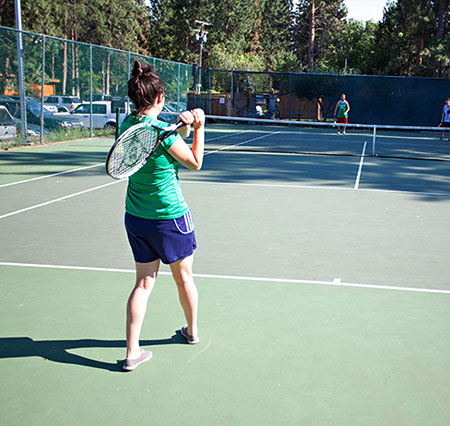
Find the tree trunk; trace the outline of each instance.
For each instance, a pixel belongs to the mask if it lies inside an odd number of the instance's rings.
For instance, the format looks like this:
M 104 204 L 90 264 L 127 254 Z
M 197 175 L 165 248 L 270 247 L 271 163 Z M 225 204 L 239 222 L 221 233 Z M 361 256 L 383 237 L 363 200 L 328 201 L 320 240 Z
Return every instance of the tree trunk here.
M 421 65 L 422 65 L 423 61 L 422 51 L 424 47 L 424 39 L 423 30 L 419 30 L 419 33 L 417 37 L 416 50 L 416 73 L 418 72 Z M 420 9 L 421 13 L 425 13 L 426 5 L 426 0 L 421 0 Z
M 443 39 L 444 27 L 444 19 L 447 14 L 445 9 L 449 9 L 447 4 L 448 0 L 439 0 L 438 20 L 437 33 L 437 38 L 440 43 Z M 441 61 L 437 60 L 436 59 L 433 73 L 435 77 L 442 77 L 443 72 L 442 71 L 442 66 Z
M 310 2 L 311 6 L 310 21 L 310 26 L 308 46 L 308 69 L 311 71 L 315 70 L 314 69 L 314 55 L 315 33 L 315 21 L 316 7 L 315 0 L 311 0 Z

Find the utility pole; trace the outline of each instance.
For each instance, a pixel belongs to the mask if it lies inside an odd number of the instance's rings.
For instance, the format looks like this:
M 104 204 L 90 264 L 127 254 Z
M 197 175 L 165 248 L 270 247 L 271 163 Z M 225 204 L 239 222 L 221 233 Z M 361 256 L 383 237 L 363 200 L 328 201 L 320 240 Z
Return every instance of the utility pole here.
M 196 40 L 200 43 L 199 66 L 199 71 L 197 85 L 196 90 L 199 94 L 201 90 L 201 79 L 202 59 L 203 49 L 205 44 L 206 44 L 208 32 L 204 30 L 205 25 L 206 26 L 211 26 L 212 24 L 204 21 L 196 20 L 195 19 L 195 23 L 199 24 L 202 26 L 200 28 L 195 30 L 196 35 L 195 33 Z

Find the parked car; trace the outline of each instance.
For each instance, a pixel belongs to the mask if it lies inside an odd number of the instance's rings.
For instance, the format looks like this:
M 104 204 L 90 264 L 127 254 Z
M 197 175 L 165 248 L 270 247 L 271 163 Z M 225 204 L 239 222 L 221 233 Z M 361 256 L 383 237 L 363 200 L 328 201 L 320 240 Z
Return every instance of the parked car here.
M 179 112 L 179 113 L 183 112 L 187 110 L 186 104 L 181 102 L 166 102 L 165 106 L 166 105 L 173 109 L 175 112 Z
M 57 111 L 52 110 L 52 112 L 65 112 L 69 112 L 74 109 L 77 105 L 81 103 L 80 99 L 75 96 L 58 96 L 49 96 L 44 99 L 44 105 L 47 107 L 55 107 Z
M 49 129 L 60 129 L 83 128 L 84 126 L 82 121 L 73 117 L 54 114 L 44 108 L 44 126 Z M 40 125 L 41 111 L 41 103 L 34 100 L 27 100 L 26 104 L 27 116 L 27 123 L 38 125 Z M 12 116 L 21 119 L 20 102 L 14 99 L 8 99 L 8 97 L 0 97 L 0 104 L 7 108 Z
M 41 131 L 40 125 L 32 124 L 31 125 L 28 121 L 27 124 L 27 136 L 32 137 L 40 137 Z M 15 117 L 13 117 L 14 120 L 16 124 L 18 131 L 20 131 L 21 127 L 21 120 Z M 46 136 L 50 134 L 50 130 L 45 127 L 43 129 L 44 136 Z
M 16 95 L 3 95 L 0 97 L 4 100 L 13 100 L 19 102 L 20 102 L 20 96 Z M 51 112 L 58 112 L 58 110 L 56 106 L 52 105 L 46 105 L 44 102 L 44 108 Z M 25 98 L 27 102 L 29 101 L 41 103 L 41 100 L 37 98 L 29 96 L 25 96 L 27 97 Z
M 159 120 L 169 123 L 173 123 L 177 120 L 178 114 L 172 107 L 166 104 L 164 104 L 162 111 L 158 117 Z
M 120 124 L 128 113 L 129 115 L 128 102 L 123 100 L 118 101 L 98 101 L 92 102 L 92 110 L 93 128 L 102 128 L 115 127 L 116 123 L 116 113 L 119 108 L 120 112 Z M 90 116 L 91 104 L 87 102 L 79 105 L 72 111 L 70 112 L 70 116 L 81 120 L 86 127 L 90 127 Z
M 92 100 L 93 102 L 100 101 L 110 101 L 112 97 L 110 96 L 112 95 L 94 94 L 92 96 Z M 88 94 L 83 97 L 83 102 L 90 102 L 90 95 Z
M 13 138 L 17 136 L 17 127 L 15 122 L 8 110 L 5 106 L 0 105 L 0 139 L 6 139 Z

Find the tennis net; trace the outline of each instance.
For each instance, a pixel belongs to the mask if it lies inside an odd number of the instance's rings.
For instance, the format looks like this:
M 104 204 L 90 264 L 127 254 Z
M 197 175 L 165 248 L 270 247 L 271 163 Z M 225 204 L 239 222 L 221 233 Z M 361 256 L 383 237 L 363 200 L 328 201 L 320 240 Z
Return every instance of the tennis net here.
M 450 161 L 450 144 L 447 131 L 445 137 L 441 139 L 442 128 L 428 127 L 382 126 L 363 124 L 349 124 L 344 126 L 333 122 L 312 122 L 275 120 L 235 117 L 208 116 L 206 130 L 206 151 L 244 151 L 266 153 L 356 156 L 374 156 L 392 158 L 405 158 Z

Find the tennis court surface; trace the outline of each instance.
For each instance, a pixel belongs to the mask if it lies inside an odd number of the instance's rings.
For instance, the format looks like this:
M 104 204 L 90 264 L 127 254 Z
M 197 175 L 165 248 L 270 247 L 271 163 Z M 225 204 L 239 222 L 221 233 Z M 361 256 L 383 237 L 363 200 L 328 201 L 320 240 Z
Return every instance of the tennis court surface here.
M 1 329 L 0 337 L 1 425 L 98 425 L 147 424 L 178 425 L 450 425 L 450 264 L 449 259 L 450 219 L 450 143 L 434 136 L 422 144 L 422 134 L 396 142 L 396 134 L 390 134 L 386 151 L 371 157 L 374 132 L 349 128 L 346 135 L 318 133 L 307 146 L 300 146 L 309 136 L 287 129 L 260 128 L 216 122 L 207 125 L 207 151 L 202 172 L 180 171 L 184 194 L 193 212 L 199 246 L 193 266 L 200 295 L 200 344 L 187 346 L 178 332 L 184 323 L 175 285 L 164 266 L 149 302 L 140 345 L 153 352 L 153 359 L 130 374 L 120 371 L 125 351 L 125 303 L 134 283 L 134 267 L 123 227 L 123 209 L 126 181 L 115 181 L 106 176 L 103 163 L 112 139 L 95 139 L 0 152 L 0 251 Z M 377 134 L 377 150 L 384 147 Z

